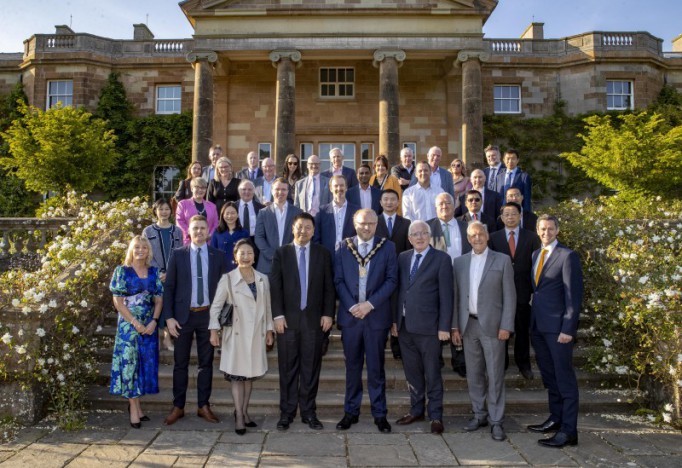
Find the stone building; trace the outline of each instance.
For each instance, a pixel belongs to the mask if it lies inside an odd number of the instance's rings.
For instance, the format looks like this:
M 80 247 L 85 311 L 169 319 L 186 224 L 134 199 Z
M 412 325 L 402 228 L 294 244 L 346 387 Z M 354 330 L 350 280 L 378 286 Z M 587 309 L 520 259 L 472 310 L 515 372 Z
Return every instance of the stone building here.
M 20 79 L 32 105 L 47 108 L 60 101 L 94 110 L 100 90 L 111 71 L 118 71 L 138 114 L 171 113 L 194 109 L 193 157 L 206 161 L 209 145 L 219 142 L 239 165 L 251 149 L 275 157 L 280 168 L 285 154 L 319 154 L 326 165 L 331 147 L 343 148 L 347 165 L 356 166 L 383 153 L 396 163 L 402 146 L 411 146 L 420 159 L 433 144 L 442 147 L 446 159 L 461 156 L 471 165 L 483 161 L 482 116 L 497 113 L 536 117 L 552 114 L 556 100 L 563 100 L 570 115 L 596 110 L 643 108 L 655 99 L 665 82 L 682 90 L 682 35 L 673 41 L 673 52 L 663 53 L 661 40 L 645 32 L 589 32 L 559 39 L 544 39 L 542 23 L 532 23 L 519 39 L 485 39 L 481 29 L 498 4 L 496 0 L 186 0 L 179 4 L 195 31 L 193 39 L 157 40 L 145 25 L 136 23 L 132 40 L 111 39 L 73 31 L 67 26 L 57 26 L 54 34 L 37 34 L 25 40 L 23 53 L 0 55 L 0 93 L 5 93 Z

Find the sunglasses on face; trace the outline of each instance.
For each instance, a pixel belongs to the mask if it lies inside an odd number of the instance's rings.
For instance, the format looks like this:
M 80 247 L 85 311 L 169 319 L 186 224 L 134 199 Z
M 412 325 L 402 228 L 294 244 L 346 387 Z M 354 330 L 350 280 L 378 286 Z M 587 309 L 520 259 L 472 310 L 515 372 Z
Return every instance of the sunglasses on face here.
M 287 164 L 290 165 L 298 165 L 298 162 L 292 161 L 288 161 Z

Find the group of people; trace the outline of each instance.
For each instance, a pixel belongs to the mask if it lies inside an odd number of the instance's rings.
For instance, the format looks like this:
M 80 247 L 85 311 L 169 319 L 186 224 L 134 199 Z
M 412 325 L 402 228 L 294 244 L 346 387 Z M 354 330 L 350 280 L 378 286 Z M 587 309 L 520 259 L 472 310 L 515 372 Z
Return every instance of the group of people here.
M 202 168 L 201 173 L 211 179 L 209 199 L 203 198 L 208 185 L 195 165 L 188 169 L 190 196 L 177 203 L 177 229 L 168 221 L 170 206 L 162 200 L 153 206 L 157 222 L 131 241 L 125 264 L 116 270 L 111 287 L 120 316 L 112 369 L 111 391 L 130 399 L 130 424 L 137 428 L 144 419 L 138 397 L 159 391 L 153 368 L 158 365 L 158 350 L 150 350 L 160 324 L 174 337 L 173 409 L 163 423 L 171 425 L 184 416 L 191 345 L 196 338 L 198 352 L 197 415 L 210 422 L 219 422 L 210 407 L 214 347 L 221 347 L 220 369 L 231 383 L 236 433 L 257 425 L 247 414 L 252 382 L 267 372 L 266 349 L 277 343 L 281 415 L 276 428 L 286 431 L 297 415 L 313 429 L 323 429 L 316 412 L 316 400 L 325 342 L 335 320 L 341 332 L 346 368 L 345 412 L 336 429 L 346 430 L 359 421 L 365 363 L 372 419 L 380 432 L 390 432 L 385 388 L 384 351 L 389 334 L 393 356 L 402 359 L 410 400 L 410 411 L 395 422 L 402 426 L 429 418 L 431 433 L 443 433 L 442 343 L 452 344 L 452 368 L 467 380 L 473 416 L 463 429 L 471 432 L 490 424 L 491 438 L 504 441 L 505 371 L 508 365 L 507 341 L 514 335 L 514 358 L 524 379 L 533 379 L 530 356 L 531 342 L 549 401 L 550 416 L 541 424 L 527 426 L 530 431 L 555 434 L 538 442 L 555 448 L 577 444 L 578 387 L 571 361 L 582 298 L 582 276 L 578 254 L 558 243 L 559 221 L 551 215 L 536 216 L 530 209 L 531 178 L 518 167 L 519 152 L 507 149 L 503 166 L 499 149 L 491 145 L 484 150 L 490 167 L 467 176 L 462 161 L 454 159 L 449 172 L 440 167 L 441 148 L 431 147 L 426 160 L 415 163 L 411 149 L 401 150 L 401 164 L 389 169 L 386 156 L 376 157 L 373 169 L 365 163 L 356 170 L 343 166 L 343 152 L 337 148 L 330 150 L 331 169 L 322 172 L 318 155 L 306 158 L 307 174 L 303 176 L 296 156 L 288 155 L 284 177 L 274 177 L 274 161 L 249 154 L 239 182 L 233 183 L 231 163 L 217 146 L 210 149 L 215 168 Z M 218 319 L 226 303 L 233 306 L 232 324 L 223 327 Z M 229 185 L 236 185 L 237 200 L 225 199 Z

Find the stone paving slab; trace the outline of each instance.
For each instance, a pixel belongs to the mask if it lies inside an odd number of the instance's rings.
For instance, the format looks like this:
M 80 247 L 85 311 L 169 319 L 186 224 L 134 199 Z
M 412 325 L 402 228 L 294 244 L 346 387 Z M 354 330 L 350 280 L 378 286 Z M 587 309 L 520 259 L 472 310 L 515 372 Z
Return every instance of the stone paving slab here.
M 15 453 L 13 452 L 8 451 L 4 452 L 0 452 L 0 463 L 15 455 Z
M 177 462 L 172 466 L 175 468 L 190 468 L 203 467 L 206 463 L 208 458 L 205 456 L 196 456 L 190 455 L 188 456 L 179 456 Z
M 645 439 L 638 434 L 632 433 L 604 433 L 600 436 L 614 446 L 619 451 L 624 454 L 633 456 L 650 455 L 664 455 L 665 453 L 653 445 L 650 440 Z
M 52 444 L 57 445 L 64 442 L 84 444 L 114 444 L 119 442 L 127 434 L 127 429 L 118 428 L 112 429 L 89 429 L 77 431 L 64 431 L 58 430 L 51 433 L 42 438 L 41 442 L 48 444 Z
M 37 441 L 49 433 L 49 430 L 40 428 L 27 428 L 20 431 L 15 439 L 5 444 L 0 444 L 0 455 L 5 451 L 16 451 L 21 450 L 27 447 L 31 444 Z
M 328 434 L 324 433 L 311 433 L 307 434 L 299 433 L 291 433 L 287 432 L 279 432 L 269 433 L 264 445 L 263 452 L 264 456 L 316 457 L 322 453 L 330 457 L 346 457 L 345 438 L 344 434 L 332 433 Z
M 305 457 L 267 456 L 263 456 L 260 461 L 259 468 L 288 468 L 292 467 L 301 468 L 347 468 L 346 457 Z
M 372 466 L 381 467 L 420 466 L 410 444 L 403 445 L 351 445 L 348 450 L 349 454 L 350 466 Z
M 542 434 L 530 433 L 508 433 L 509 441 L 520 453 L 523 458 L 532 466 L 577 466 L 577 464 L 567 453 L 562 450 L 554 450 L 543 447 L 538 444 L 538 440 L 542 438 Z
M 376 432 L 374 433 L 346 433 L 346 439 L 349 446 L 358 445 L 399 445 L 408 443 L 407 438 L 405 434 L 397 433 L 385 434 Z
M 563 450 L 581 466 L 600 467 L 621 467 L 636 466 L 631 457 L 627 457 L 618 451 L 598 435 L 590 433 L 578 433 L 579 445 L 572 447 L 565 447 Z
M 220 436 L 220 433 L 212 431 L 164 431 L 153 442 L 145 452 L 151 454 L 172 455 L 182 455 L 207 456 Z
M 662 451 L 666 453 L 682 455 L 682 433 L 680 432 L 674 433 L 642 434 L 642 437 L 644 437 Z M 678 465 L 682 467 L 682 464 Z
M 227 444 L 219 443 L 215 447 L 210 456 L 205 468 L 214 467 L 254 467 L 258 465 L 262 444 L 237 444 L 231 443 Z
M 635 462 L 639 465 L 643 467 L 660 468 L 679 468 L 682 464 L 682 456 L 643 456 L 641 457 L 634 457 Z
M 474 433 L 464 434 L 457 433 L 453 434 L 448 433 L 443 434 L 443 438 L 447 443 L 461 465 L 513 466 L 520 466 L 527 465 L 527 463 L 508 441 L 499 442 L 492 440 L 489 431 L 479 431 Z
M 126 468 L 142 451 L 144 447 L 127 445 L 98 445 L 90 445 L 87 449 L 80 453 L 80 455 L 67 465 L 70 468 L 103 468 L 107 467 L 112 468 Z
M 250 430 L 245 434 L 240 436 L 233 431 L 223 432 L 218 441 L 220 443 L 243 444 L 258 444 L 259 446 L 263 444 L 265 437 L 267 433 L 263 431 L 254 432 Z
M 409 437 L 410 443 L 417 458 L 419 466 L 454 466 L 458 465 L 457 458 L 452 452 L 447 444 L 442 437 L 436 437 L 432 434 L 414 434 Z
M 127 433 L 118 443 L 122 445 L 138 445 L 147 446 L 156 438 L 159 433 L 159 429 L 133 429 L 131 428 Z
M 87 448 L 87 445 L 68 443 L 62 443 L 57 445 L 47 444 L 37 442 L 4 461 L 0 466 L 4 467 L 19 468 L 61 468 Z
M 129 465 L 130 468 L 166 468 L 172 466 L 176 461 L 178 457 L 173 455 L 163 455 L 143 453 L 137 457 L 134 462 Z

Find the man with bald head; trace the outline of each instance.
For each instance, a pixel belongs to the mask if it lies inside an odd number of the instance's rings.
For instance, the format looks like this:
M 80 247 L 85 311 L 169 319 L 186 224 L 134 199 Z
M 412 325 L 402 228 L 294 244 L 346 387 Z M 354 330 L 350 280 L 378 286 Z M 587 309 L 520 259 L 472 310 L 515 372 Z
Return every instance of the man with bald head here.
M 331 168 L 321 174 L 330 179 L 335 175 L 343 176 L 346 181 L 346 185 L 347 189 L 359 184 L 356 173 L 354 169 L 344 166 L 343 161 L 344 157 L 343 152 L 340 148 L 334 148 L 329 152 L 329 156 L 331 164 Z
M 471 172 L 470 178 L 472 185 L 472 189 L 478 191 L 481 196 L 481 209 L 494 223 L 498 216 L 502 205 L 503 205 L 501 197 L 498 193 L 491 190 L 486 187 L 486 177 L 483 171 L 479 169 L 476 169 Z M 466 192 L 460 196 L 459 205 L 456 211 L 455 216 L 459 217 L 467 213 L 466 200 Z
M 246 160 L 248 166 L 237 173 L 236 177 L 240 179 L 248 179 L 254 181 L 259 177 L 263 177 L 263 172 L 259 165 L 259 157 L 257 152 L 252 151 L 247 154 Z
M 256 196 L 264 206 L 268 206 L 274 201 L 274 195 L 272 190 L 272 186 L 276 179 L 276 167 L 273 159 L 268 157 L 263 160 L 261 164 L 263 176 L 257 178 L 254 182 Z
M 308 175 L 304 178 L 296 182 L 294 201 L 294 205 L 315 217 L 319 211 L 321 206 L 325 205 L 331 202 L 332 197 L 329 188 L 329 179 L 320 174 L 320 158 L 316 155 L 312 155 L 307 158 L 306 163 L 308 171 Z

